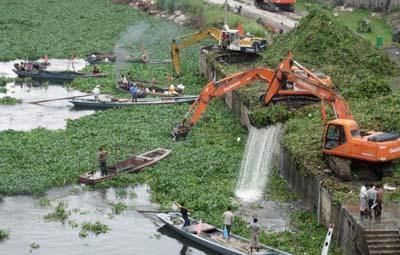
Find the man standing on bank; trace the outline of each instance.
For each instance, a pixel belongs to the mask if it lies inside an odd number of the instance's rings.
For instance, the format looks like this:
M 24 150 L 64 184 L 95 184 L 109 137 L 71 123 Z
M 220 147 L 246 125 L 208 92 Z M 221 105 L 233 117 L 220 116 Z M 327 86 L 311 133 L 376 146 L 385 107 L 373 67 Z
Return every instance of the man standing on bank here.
M 227 211 L 223 213 L 224 227 L 227 231 L 227 237 L 229 237 L 230 233 L 231 227 L 233 223 L 234 216 L 232 212 L 231 211 L 231 206 L 228 206 L 227 209 Z
M 101 173 L 102 177 L 103 176 L 107 175 L 107 154 L 108 152 L 102 147 L 99 148 L 98 156 L 99 162 Z

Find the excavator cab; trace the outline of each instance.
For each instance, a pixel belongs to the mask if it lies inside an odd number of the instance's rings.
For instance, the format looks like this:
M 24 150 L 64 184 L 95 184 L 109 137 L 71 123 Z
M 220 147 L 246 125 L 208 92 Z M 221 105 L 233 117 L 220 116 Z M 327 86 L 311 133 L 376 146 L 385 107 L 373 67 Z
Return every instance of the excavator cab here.
M 344 127 L 341 125 L 329 124 L 326 130 L 324 142 L 324 148 L 328 150 L 333 149 L 341 145 L 346 143 L 346 137 Z

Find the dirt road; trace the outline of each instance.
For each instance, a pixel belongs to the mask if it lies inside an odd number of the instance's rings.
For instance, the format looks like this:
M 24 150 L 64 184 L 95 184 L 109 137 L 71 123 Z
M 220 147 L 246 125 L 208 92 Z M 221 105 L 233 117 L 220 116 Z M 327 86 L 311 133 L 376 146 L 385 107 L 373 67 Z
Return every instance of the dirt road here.
M 229 6 L 232 7 L 238 6 L 242 6 L 241 15 L 256 19 L 261 18 L 262 21 L 276 28 L 282 27 L 285 32 L 295 27 L 298 21 L 302 16 L 298 14 L 294 13 L 284 12 L 271 12 L 259 9 L 255 7 L 252 0 L 239 0 L 241 1 L 233 0 L 227 0 Z M 222 6 L 226 0 L 207 0 L 209 3 L 218 4 Z

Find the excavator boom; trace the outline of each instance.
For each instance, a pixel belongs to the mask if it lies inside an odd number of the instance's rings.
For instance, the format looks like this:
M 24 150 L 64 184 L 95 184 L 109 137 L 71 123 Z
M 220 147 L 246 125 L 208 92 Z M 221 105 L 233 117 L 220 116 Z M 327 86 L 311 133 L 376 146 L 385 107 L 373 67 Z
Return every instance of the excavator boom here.
M 209 28 L 207 29 L 201 30 L 194 33 L 175 38 L 172 42 L 171 45 L 171 55 L 174 69 L 176 74 L 179 76 L 181 71 L 180 60 L 180 49 L 185 48 L 193 44 L 203 40 L 207 38 L 213 38 L 219 42 L 219 41 L 221 37 L 221 32 L 219 29 L 213 28 Z
M 171 54 L 173 65 L 174 70 L 176 75 L 178 76 L 181 74 L 180 55 L 180 49 L 188 47 L 195 43 L 199 42 L 207 38 L 216 39 L 218 47 L 224 50 L 237 52 L 250 53 L 257 53 L 265 49 L 267 44 L 266 40 L 263 38 L 254 37 L 250 36 L 243 36 L 239 34 L 238 30 L 232 30 L 227 27 L 226 29 L 222 30 L 213 27 L 205 29 L 173 39 L 171 46 Z

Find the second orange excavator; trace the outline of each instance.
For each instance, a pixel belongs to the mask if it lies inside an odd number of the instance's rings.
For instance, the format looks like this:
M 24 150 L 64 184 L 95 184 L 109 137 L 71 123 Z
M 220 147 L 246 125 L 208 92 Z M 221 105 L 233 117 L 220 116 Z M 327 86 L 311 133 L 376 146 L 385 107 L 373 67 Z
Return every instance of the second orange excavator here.
M 345 180 L 351 180 L 351 170 L 350 166 L 351 160 L 359 160 L 371 163 L 387 163 L 400 158 L 400 134 L 369 131 L 364 133 L 360 132 L 359 126 L 354 119 L 346 102 L 331 86 L 329 77 L 322 78 L 310 71 L 294 60 L 290 53 L 278 66 L 276 70 L 265 68 L 257 68 L 234 74 L 219 81 L 208 83 L 202 90 L 198 99 L 193 103 L 184 119 L 172 132 L 175 140 L 186 136 L 191 128 L 195 125 L 211 100 L 216 97 L 222 96 L 228 92 L 247 85 L 258 78 L 264 80 L 269 84 L 262 98 L 263 103 L 267 105 L 283 98 L 307 97 L 312 96 L 319 98 L 322 103 L 322 114 L 325 124 L 322 152 L 329 157 L 328 163 L 338 176 Z M 324 105 L 330 105 L 334 113 L 334 119 L 327 122 L 327 116 Z M 378 173 L 382 175 L 386 173 Z

